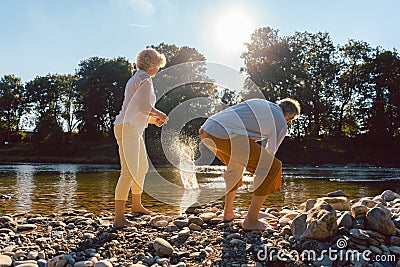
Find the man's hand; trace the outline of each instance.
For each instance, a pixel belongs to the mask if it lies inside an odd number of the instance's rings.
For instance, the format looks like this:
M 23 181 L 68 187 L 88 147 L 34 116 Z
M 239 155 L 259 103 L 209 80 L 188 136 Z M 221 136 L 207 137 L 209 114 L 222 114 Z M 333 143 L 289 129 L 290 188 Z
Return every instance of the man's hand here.
M 157 118 L 154 124 L 158 127 L 160 127 L 166 122 L 164 122 L 161 120 Z

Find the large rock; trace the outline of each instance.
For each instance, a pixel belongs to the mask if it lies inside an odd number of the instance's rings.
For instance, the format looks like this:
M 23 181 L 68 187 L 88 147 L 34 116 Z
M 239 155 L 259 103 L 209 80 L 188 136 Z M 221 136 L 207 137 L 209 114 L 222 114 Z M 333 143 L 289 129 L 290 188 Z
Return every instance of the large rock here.
M 391 219 L 390 214 L 385 209 L 378 207 L 376 207 L 367 212 L 366 217 L 366 221 L 369 228 L 382 234 L 387 235 L 396 235 L 396 227 L 392 220 Z
M 338 231 L 336 211 L 331 205 L 325 202 L 320 200 L 315 205 L 307 214 L 305 231 L 301 234 L 298 232 L 296 232 L 300 239 L 304 239 L 308 238 L 322 241 L 325 240 L 330 239 L 335 236 Z M 296 224 L 299 230 L 301 228 L 301 220 L 304 220 L 304 217 L 301 218 L 297 217 L 293 222 L 293 223 L 297 220 Z
M 293 220 L 291 224 L 291 228 L 293 236 L 297 239 L 301 238 L 300 237 L 305 231 L 307 227 L 306 221 L 307 219 L 307 214 L 303 213 L 305 214 L 300 215 Z
M 379 196 L 383 199 L 388 202 L 393 201 L 398 198 L 400 198 L 400 195 L 390 190 L 387 190 L 385 191 Z
M 170 256 L 173 252 L 174 250 L 170 243 L 164 239 L 160 238 L 156 238 L 154 242 L 153 243 L 153 247 L 158 254 L 165 256 Z
M 312 209 L 317 202 L 317 200 L 315 199 L 308 199 L 307 201 L 301 204 L 300 204 L 299 208 L 305 211 L 306 212 L 307 212 Z
M 376 204 L 380 203 L 375 201 L 374 201 L 368 198 L 361 198 L 358 202 L 357 206 L 358 205 L 363 206 L 369 207 L 367 208 L 373 208 Z
M 0 223 L 12 223 L 13 221 L 13 219 L 9 216 L 0 216 Z
M 347 212 L 343 214 L 342 215 L 337 221 L 340 228 L 341 227 L 351 228 L 353 225 L 354 218 Z
M 11 257 L 10 257 L 6 255 L 0 255 L 0 266 L 3 267 L 8 267 L 12 265 L 12 261 Z
M 351 208 L 351 213 L 353 217 L 357 219 L 361 219 L 365 218 L 366 214 L 369 210 L 369 208 L 367 206 L 363 205 L 356 205 Z
M 343 211 L 347 211 L 351 210 L 351 204 L 349 200 L 345 197 L 325 197 L 317 199 L 317 201 L 323 201 L 329 204 L 336 210 Z

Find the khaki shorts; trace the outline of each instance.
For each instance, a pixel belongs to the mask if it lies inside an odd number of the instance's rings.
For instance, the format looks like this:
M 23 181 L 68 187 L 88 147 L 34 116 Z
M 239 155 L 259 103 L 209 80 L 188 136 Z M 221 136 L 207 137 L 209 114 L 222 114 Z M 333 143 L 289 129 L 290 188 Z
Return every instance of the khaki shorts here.
M 242 179 L 244 169 L 255 175 L 253 183 L 254 190 L 253 192 L 255 196 L 264 196 L 281 190 L 282 182 L 282 163 L 272 154 L 266 150 L 261 145 L 245 136 L 238 135 L 230 139 L 222 139 L 212 136 L 202 129 L 199 130 L 200 137 L 204 145 L 210 149 L 227 167 L 227 169 L 224 174 L 224 178 L 226 185 L 226 191 L 228 192 L 236 190 L 243 184 Z

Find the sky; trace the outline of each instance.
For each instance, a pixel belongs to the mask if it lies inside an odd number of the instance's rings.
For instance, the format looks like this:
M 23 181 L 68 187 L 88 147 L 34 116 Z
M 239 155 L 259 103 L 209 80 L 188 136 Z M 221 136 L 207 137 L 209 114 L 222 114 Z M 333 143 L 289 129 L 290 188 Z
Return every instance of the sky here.
M 245 50 L 243 43 L 250 39 L 250 34 L 259 28 L 268 26 L 279 31 L 279 36 L 288 36 L 297 32 L 328 32 L 335 45 L 344 44 L 350 39 L 366 41 L 373 47 L 380 46 L 385 50 L 400 49 L 400 21 L 399 16 L 400 0 L 337 0 L 333 1 L 313 0 L 249 0 L 245 1 L 225 0 L 75 0 L 0 0 L 0 78 L 8 74 L 13 74 L 21 78 L 23 82 L 28 82 L 36 77 L 48 74 L 74 74 L 80 62 L 94 56 L 106 58 L 126 57 L 130 62 L 134 62 L 136 53 L 148 46 L 163 43 L 193 47 L 206 57 L 208 61 L 238 69 L 244 64 L 240 56 Z

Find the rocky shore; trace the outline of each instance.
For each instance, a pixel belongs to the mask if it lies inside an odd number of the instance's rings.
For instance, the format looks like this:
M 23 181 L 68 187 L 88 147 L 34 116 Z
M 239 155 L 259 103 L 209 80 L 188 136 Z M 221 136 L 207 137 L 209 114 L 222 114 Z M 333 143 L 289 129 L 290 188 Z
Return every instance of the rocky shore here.
M 333 192 L 319 199 L 310 199 L 298 207 L 285 207 L 281 209 L 269 208 L 262 210 L 261 219 L 277 226 L 262 232 L 255 231 L 246 232 L 241 229 L 241 219 L 230 222 L 223 222 L 220 217 L 223 207 L 223 202 L 211 203 L 207 205 L 190 207 L 183 215 L 172 217 L 159 214 L 151 215 L 129 215 L 129 219 L 140 223 L 139 227 L 122 229 L 112 227 L 112 214 L 94 214 L 84 210 L 76 210 L 59 214 L 40 215 L 36 214 L 11 214 L 0 216 L 0 267 L 18 266 L 23 267 L 101 267 L 124 266 L 128 267 L 141 266 L 273 266 L 400 266 L 400 195 L 388 190 L 377 196 L 353 200 L 349 200 L 342 191 Z M 246 211 L 238 209 L 244 218 Z

